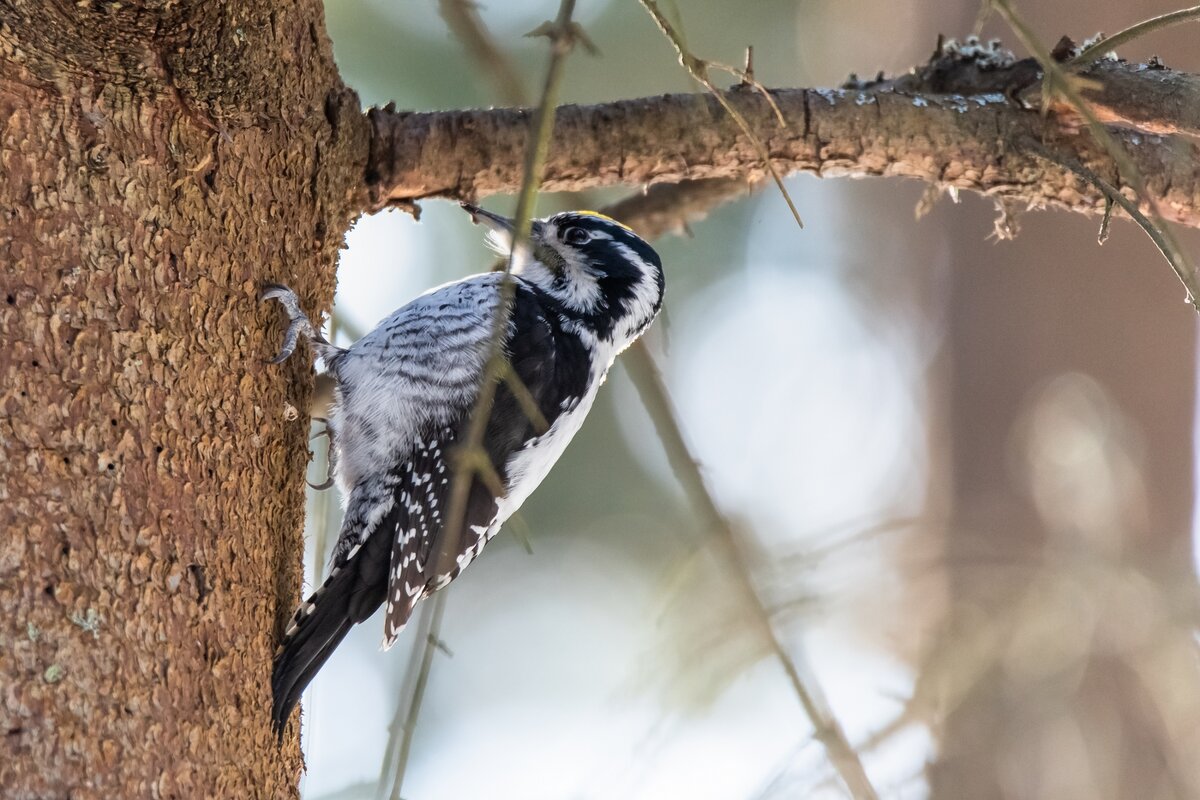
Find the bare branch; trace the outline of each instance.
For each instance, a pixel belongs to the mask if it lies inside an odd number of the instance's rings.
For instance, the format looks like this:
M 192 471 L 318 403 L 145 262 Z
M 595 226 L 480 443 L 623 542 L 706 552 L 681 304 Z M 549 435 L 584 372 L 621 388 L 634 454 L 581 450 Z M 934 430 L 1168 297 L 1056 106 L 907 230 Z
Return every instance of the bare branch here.
M 1133 189 L 1140 204 L 1144 205 L 1148 211 L 1145 228 L 1167 260 L 1187 291 L 1188 301 L 1200 312 L 1200 287 L 1197 283 L 1196 268 L 1168 226 L 1160 203 L 1149 191 L 1142 172 L 1126 147 L 1103 125 L 1082 95 L 1076 82 L 1077 76 L 1068 75 L 1048 52 L 1008 0 L 988 0 L 997 13 L 1002 16 L 1024 45 L 1045 71 L 1046 83 L 1053 92 L 1060 93 L 1087 123 L 1088 130 L 1099 145 L 1113 161 L 1122 180 Z M 1114 194 L 1120 197 L 1120 185 L 1105 191 L 1106 200 L 1115 200 Z
M 1077 173 L 1081 178 L 1094 184 L 1105 193 L 1109 200 L 1109 204 L 1102 219 L 1098 240 L 1102 245 L 1107 238 L 1113 205 L 1120 206 L 1131 218 L 1151 239 L 1164 257 L 1172 267 L 1180 281 L 1187 285 L 1187 277 L 1181 270 L 1173 258 L 1171 243 L 1164 236 L 1160 227 L 1142 213 L 1135 203 L 1126 197 L 1114 187 L 1084 167 L 1061 160 L 1053 154 L 1043 153 L 1048 160 L 1066 167 Z
M 768 90 L 755 80 L 752 73 L 752 56 L 747 56 L 748 70 L 741 70 L 701 59 L 690 52 L 681 36 L 665 17 L 654 0 L 640 0 L 643 6 L 675 49 L 681 64 L 688 73 L 711 93 L 735 122 L 758 153 L 763 165 L 775 183 L 799 227 L 803 228 L 803 222 L 778 170 L 772 162 L 769 150 L 739 111 L 731 105 L 719 89 L 712 83 L 708 68 L 713 67 L 730 72 L 742 81 L 741 88 L 751 87 L 759 91 L 776 116 L 780 127 L 787 128 L 786 118 Z
M 564 61 L 578 32 L 570 20 L 576 0 L 562 0 L 556 21 L 540 29 L 551 40 L 551 53 L 541 100 L 534 115 L 531 139 L 526 156 L 524 179 L 519 197 L 512 248 L 506 266 L 490 337 L 488 353 L 478 395 L 468 425 L 466 440 L 457 448 L 443 532 L 446 541 L 439 544 L 430 564 L 433 577 L 448 574 L 459 551 L 459 539 L 465 520 L 467 498 L 473 481 L 479 478 L 497 497 L 504 493 L 496 472 L 482 444 L 487 423 L 491 415 L 498 382 L 504 379 L 520 405 L 529 412 L 534 427 L 544 432 L 546 422 L 532 397 L 508 364 L 502 347 L 515 289 L 511 274 L 517 254 L 527 246 L 531 228 L 531 218 L 555 111 L 555 104 Z M 432 663 L 445 606 L 445 591 L 433 597 L 428 636 L 420 643 L 421 656 L 403 730 L 393 727 L 388 751 L 388 760 L 395 751 L 397 763 L 391 798 L 398 800 Z
M 1182 133 L 1200 137 L 1200 81 L 1197 76 L 1169 69 L 1156 62 L 1146 65 L 1136 65 L 1132 71 L 1126 62 L 1098 61 L 1077 74 L 1089 81 L 1081 90 L 1100 122 L 1126 124 L 1151 133 L 1164 135 Z M 1052 99 L 1052 106 L 1057 113 L 1066 110 L 1067 104 Z
M 644 342 L 638 341 L 622 360 L 655 424 L 675 472 L 700 514 L 717 534 L 716 539 L 731 573 L 753 610 L 774 656 L 780 661 L 800 703 L 813 726 L 815 738 L 823 744 L 833 765 L 856 798 L 876 798 L 876 793 L 858 757 L 825 700 L 824 693 L 804 659 L 789 652 L 775 635 L 770 615 L 758 595 L 732 525 L 718 507 L 687 444 L 661 376 Z M 603 212 L 630 225 L 646 238 L 656 238 L 704 216 L 714 208 L 758 188 L 734 179 L 709 179 L 657 186 L 605 208 Z
M 947 80 L 943 94 L 921 85 L 880 84 L 840 90 L 784 89 L 771 93 L 791 125 L 781 129 L 770 107 L 756 92 L 735 88 L 723 94 L 764 141 L 775 165 L 784 173 L 807 172 L 825 176 L 909 176 L 942 186 L 1011 197 L 1033 205 L 1101 215 L 1106 202 L 1103 193 L 1024 149 L 1024 142 L 1038 141 L 1073 158 L 1120 189 L 1124 186 L 1111 155 L 1053 115 L 1047 118 L 1009 99 L 1032 82 L 1027 64 L 1020 61 L 971 93 Z M 595 106 L 562 106 L 557 112 L 541 189 L 551 191 L 575 191 L 596 187 L 714 178 L 766 178 L 760 158 L 715 99 L 701 93 L 626 100 Z M 530 110 L 506 109 L 416 113 L 374 108 L 370 113 L 373 132 L 363 203 L 368 211 L 428 197 L 469 198 L 516 191 L 522 177 L 522 156 L 529 130 Z M 1147 194 L 1170 220 L 1200 228 L 1200 152 L 1193 141 L 1161 138 L 1130 130 L 1113 130 L 1146 182 Z M 1120 74 L 1122 95 L 1130 106 L 1139 92 L 1150 91 L 1159 80 L 1154 71 L 1131 65 L 1105 64 L 1101 80 Z M 1176 83 L 1200 94 L 1200 77 L 1173 72 Z
M 437 558 L 432 559 L 433 575 L 447 575 L 459 552 L 458 541 L 465 519 L 466 506 L 472 480 L 477 476 L 490 484 L 496 484 L 495 471 L 482 447 L 484 434 L 492 412 L 498 382 L 508 373 L 515 380 L 507 364 L 502 345 L 505 331 L 508 325 L 515 288 L 511 274 L 518 254 L 528 248 L 532 214 L 544 168 L 564 61 L 576 40 L 578 30 L 571 19 L 576 0 L 562 0 L 557 20 L 544 26 L 537 33 L 547 35 L 551 43 L 551 52 L 541 99 L 533 118 L 533 137 L 529 139 L 518 202 L 511 251 L 505 270 L 506 279 L 502 282 L 491 334 L 487 360 L 478 395 L 470 419 L 465 442 L 458 448 L 444 527 L 446 541 L 439 546 Z M 502 494 L 502 487 L 494 487 L 492 492 Z
M 381 798 L 390 778 L 392 789 L 388 796 L 392 800 L 399 800 L 414 739 L 416 727 L 432 667 L 434 653 L 440 649 L 440 635 L 447 594 L 440 593 L 431 599 L 430 606 L 422 616 L 417 632 L 417 644 L 404 682 L 405 687 L 389 728 L 389 737 L 377 787 L 377 798 Z

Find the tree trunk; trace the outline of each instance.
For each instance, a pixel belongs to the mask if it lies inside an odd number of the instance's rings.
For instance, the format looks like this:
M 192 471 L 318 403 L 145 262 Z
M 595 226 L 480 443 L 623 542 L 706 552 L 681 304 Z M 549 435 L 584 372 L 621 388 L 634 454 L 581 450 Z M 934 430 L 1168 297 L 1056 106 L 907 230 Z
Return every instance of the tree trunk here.
M 287 282 L 307 301 L 326 306 L 332 301 L 335 257 L 356 208 L 366 151 L 366 121 L 335 71 L 319 0 L 283 4 L 247 0 L 229 3 L 0 3 L 0 341 L 0 735 L 0 783 L 6 797 L 294 797 L 300 762 L 295 736 L 280 754 L 269 727 L 269 671 L 279 628 L 293 607 L 299 575 L 308 370 L 301 357 L 279 369 L 264 364 L 280 343 L 282 316 L 256 302 L 263 282 Z

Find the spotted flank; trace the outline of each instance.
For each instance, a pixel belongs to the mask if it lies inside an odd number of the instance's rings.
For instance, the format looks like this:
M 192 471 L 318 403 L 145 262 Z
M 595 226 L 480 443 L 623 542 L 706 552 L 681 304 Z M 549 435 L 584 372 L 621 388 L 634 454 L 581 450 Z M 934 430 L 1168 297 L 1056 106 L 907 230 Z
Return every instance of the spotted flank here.
M 395 540 L 392 549 L 385 611 L 383 649 L 390 649 L 405 626 L 418 602 L 433 590 L 431 571 L 437 569 L 434 545 L 444 533 L 443 515 L 449 502 L 452 473 L 447 462 L 444 448 L 452 445 L 456 440 L 454 428 L 442 428 L 434 435 L 416 443 L 412 459 L 404 466 L 405 481 L 398 488 L 397 502 L 402 506 L 405 523 L 396 526 L 392 534 Z

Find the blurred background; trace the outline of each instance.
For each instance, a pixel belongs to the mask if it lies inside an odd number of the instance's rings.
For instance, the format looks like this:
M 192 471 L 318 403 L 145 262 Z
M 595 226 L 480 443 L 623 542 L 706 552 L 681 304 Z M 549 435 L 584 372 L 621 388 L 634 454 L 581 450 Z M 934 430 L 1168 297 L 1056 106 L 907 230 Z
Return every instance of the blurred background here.
M 684 236 L 656 242 L 667 268 L 667 311 L 648 335 L 689 446 L 734 534 L 788 658 L 812 671 L 881 796 L 892 798 L 1200 798 L 1200 697 L 1193 532 L 1196 319 L 1169 268 L 1138 228 L 1117 220 L 1106 245 L 1097 245 L 1098 220 L 1059 212 L 1029 212 L 1012 242 L 993 236 L 994 203 L 978 196 L 945 197 L 917 221 L 924 186 L 907 180 L 822 180 L 800 175 L 786 182 L 807 224 L 801 231 L 773 189 L 724 207 Z M 514 522 L 451 589 L 399 793 L 397 756 L 423 639 L 417 623 L 384 655 L 378 618 L 356 628 L 313 684 L 303 706 L 308 800 L 375 798 L 780 798 L 848 796 L 774 654 L 709 521 L 684 492 L 630 376 L 619 363 L 576 441 Z M 674 5 L 695 54 L 738 65 L 752 43 L 757 77 L 769 86 L 837 86 L 850 74 L 899 73 L 929 57 L 939 33 L 962 38 L 975 27 L 977 0 L 679 0 Z M 337 0 L 325 9 L 340 69 L 364 102 L 424 110 L 506 104 L 518 89 L 474 61 L 433 0 Z M 453 203 L 426 202 L 420 223 L 397 211 L 360 219 L 340 263 L 334 334 L 346 342 L 428 287 L 490 267 L 480 233 Z M 696 89 L 645 12 L 633 1 L 579 0 L 577 16 L 603 54 L 569 59 L 562 101 L 584 103 Z M 1064 33 L 1078 40 L 1180 7 L 1164 0 L 1066 0 L 1018 5 L 1047 46 Z M 554 0 L 492 0 L 477 10 L 530 97 L 543 80 L 545 44 L 521 36 L 557 11 Z M 322 575 L 341 511 L 334 489 L 309 498 L 310 584 Z M 1180 27 L 1121 50 L 1128 59 L 1160 54 L 1171 67 L 1200 72 L 1196 27 Z M 628 189 L 568 197 L 543 195 L 538 213 L 609 204 Z M 311 481 L 324 479 L 323 442 L 316 441 Z M 1180 232 L 1193 258 L 1200 257 L 1200 236 Z M 514 198 L 494 197 L 486 205 L 511 214 Z M 983 33 L 1015 40 L 993 19 Z

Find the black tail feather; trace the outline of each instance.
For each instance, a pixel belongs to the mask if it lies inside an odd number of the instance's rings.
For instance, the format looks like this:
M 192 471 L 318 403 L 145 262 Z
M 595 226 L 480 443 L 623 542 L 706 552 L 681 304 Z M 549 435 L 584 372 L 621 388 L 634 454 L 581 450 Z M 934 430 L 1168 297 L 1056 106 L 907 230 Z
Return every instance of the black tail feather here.
M 273 702 L 272 707 L 273 727 L 281 742 L 287 720 L 308 684 L 354 625 L 349 616 L 345 596 L 340 596 L 327 584 L 318 595 L 313 595 L 308 602 L 316 605 L 310 615 L 301 618 L 293 634 L 286 638 L 275 660 L 272 677 Z
M 376 531 L 354 558 L 340 566 L 308 600 L 305 606 L 312 610 L 297 612 L 293 630 L 286 636 L 275 659 L 272 677 L 272 720 L 274 729 L 281 743 L 287 721 L 305 689 L 347 634 L 352 626 L 370 617 L 386 597 L 387 555 L 391 543 L 388 531 Z

